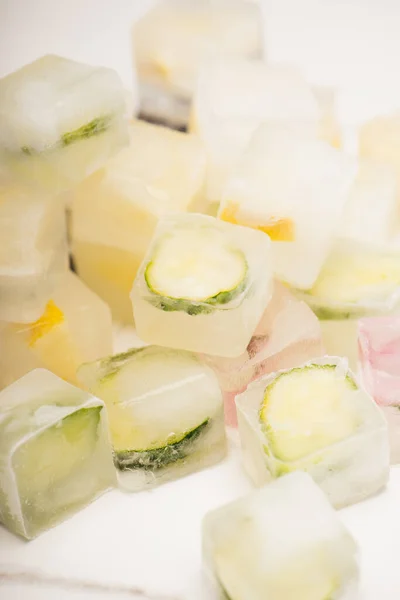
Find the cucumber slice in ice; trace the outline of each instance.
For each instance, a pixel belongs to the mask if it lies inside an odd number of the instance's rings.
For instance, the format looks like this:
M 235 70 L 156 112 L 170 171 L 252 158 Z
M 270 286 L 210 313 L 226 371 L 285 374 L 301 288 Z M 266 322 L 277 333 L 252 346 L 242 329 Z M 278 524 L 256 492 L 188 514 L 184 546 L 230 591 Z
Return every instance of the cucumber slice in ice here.
M 271 450 L 276 458 L 285 461 L 295 461 L 343 439 L 353 434 L 358 425 L 348 394 L 358 388 L 350 376 L 338 376 L 335 365 L 322 365 L 312 364 L 300 368 L 296 368 L 277 376 L 265 390 L 263 402 L 260 412 L 260 421 L 267 436 Z
M 362 315 L 362 303 L 370 301 L 383 300 L 400 286 L 400 257 L 395 255 L 367 253 L 333 255 L 327 262 L 312 289 L 308 291 L 308 295 L 318 300 L 321 306 L 314 310 L 321 319 L 358 317 L 356 313 L 348 308 L 354 305 L 354 311 L 359 307 Z
M 187 457 L 192 451 L 194 442 L 202 435 L 211 421 L 207 419 L 193 429 L 180 436 L 172 437 L 165 445 L 155 448 L 140 450 L 121 452 L 115 453 L 115 464 L 121 470 L 133 470 L 137 469 L 150 470 L 158 470 Z
M 248 270 L 246 258 L 241 250 L 229 244 L 222 232 L 209 228 L 200 228 L 196 230 L 181 229 L 172 234 L 165 235 L 157 246 L 151 259 L 146 267 L 144 277 L 148 288 L 154 296 L 149 301 L 159 308 L 166 311 L 184 311 L 193 315 L 212 311 L 215 306 L 228 303 L 240 294 L 245 288 Z
M 58 423 L 50 427 L 21 445 L 13 457 L 13 465 L 17 478 L 19 487 L 23 490 L 24 495 L 30 496 L 40 493 L 45 494 L 47 490 L 66 478 L 93 453 L 98 437 L 98 429 L 102 407 L 83 408 L 64 418 Z

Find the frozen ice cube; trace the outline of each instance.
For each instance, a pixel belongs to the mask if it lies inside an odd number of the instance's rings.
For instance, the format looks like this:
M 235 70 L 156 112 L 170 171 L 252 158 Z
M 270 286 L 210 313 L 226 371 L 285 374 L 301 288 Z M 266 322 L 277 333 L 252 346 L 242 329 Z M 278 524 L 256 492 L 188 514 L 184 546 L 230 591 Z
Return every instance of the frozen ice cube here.
M 45 369 L 36 369 L 9 386 L 0 393 L 0 521 L 12 531 L 28 539 L 57 524 L 93 500 L 116 483 L 108 431 L 107 415 L 102 401 L 63 381 Z
M 217 375 L 223 394 L 225 409 L 225 418 L 228 425 L 236 426 L 237 422 L 235 396 L 244 391 L 250 382 L 266 374 L 282 369 L 296 366 L 314 357 L 324 354 L 321 336 L 321 331 L 318 319 L 306 303 L 299 300 L 283 285 L 275 280 L 273 295 L 244 353 L 234 358 L 227 358 L 204 355 L 203 360 L 213 368 Z
M 11 383 L 29 371 L 38 367 L 44 367 L 71 383 L 76 383 L 76 370 L 84 362 L 96 359 L 112 351 L 112 329 L 111 314 L 107 305 L 99 298 L 72 272 L 67 272 L 56 289 L 49 298 L 43 313 L 36 321 L 29 323 L 10 323 L 0 322 L 0 389 Z
M 340 600 L 354 598 L 358 587 L 357 546 L 324 495 L 306 473 L 296 473 L 286 476 L 261 489 L 207 514 L 203 522 L 203 548 L 205 565 L 208 572 L 226 595 L 233 600 L 251 599 L 256 600 L 319 600 L 330 598 Z
M 400 316 L 385 316 L 383 317 L 365 318 L 358 321 L 358 335 L 359 357 L 361 365 L 361 372 L 364 384 L 384 413 L 388 423 L 391 452 L 391 464 L 400 464 Z
M 383 244 L 393 237 L 400 222 L 400 212 L 398 208 L 396 178 L 394 170 L 391 166 L 369 160 L 361 160 L 356 178 L 351 188 L 344 210 L 337 236 L 377 244 Z
M 133 54 L 137 67 L 140 90 L 142 114 L 148 118 L 160 120 L 179 127 L 187 125 L 190 103 L 200 66 L 206 61 L 212 60 L 218 56 L 252 58 L 261 57 L 261 21 L 258 6 L 241 0 L 162 0 L 135 24 L 133 31 Z
M 357 363 L 357 321 L 360 317 L 398 313 L 400 309 L 400 253 L 398 249 L 385 245 L 368 244 L 342 238 L 336 242 L 315 283 L 309 291 L 297 295 L 306 301 L 320 319 L 324 346 L 328 353 L 333 355 L 346 356 L 349 360 L 351 365 L 355 370 Z
M 372 399 L 357 383 L 345 359 L 326 356 L 297 367 L 268 375 L 249 385 L 246 391 L 236 398 L 240 434 L 245 469 L 258 487 L 271 479 L 298 470 L 307 471 L 321 487 L 335 507 L 340 507 L 355 503 L 376 492 L 386 484 L 389 473 L 389 450 L 387 426 L 383 415 Z
M 359 139 L 359 151 L 361 156 L 385 164 L 390 165 L 395 171 L 398 186 L 400 186 L 400 112 L 387 115 L 379 116 L 367 122 L 360 128 Z
M 68 269 L 68 257 L 64 205 L 56 198 L 49 197 L 18 186 L 0 183 L 0 321 L 11 321 L 28 322 L 39 318 L 44 309 L 49 297 Z
M 104 400 L 108 409 L 115 461 L 121 486 L 131 491 L 136 491 L 183 476 L 221 460 L 226 452 L 222 397 L 217 380 L 212 370 L 202 364 L 191 353 L 152 346 L 119 354 L 82 366 L 79 371 L 79 378 L 84 386 Z
M 93 67 L 53 55 L 46 55 L 27 65 L 0 80 L 0 117 L 2 124 L 0 135 L 0 158 L 9 174 L 18 180 L 23 180 L 28 184 L 58 192 L 68 189 L 102 166 L 105 161 L 128 142 L 127 123 L 125 119 L 126 101 L 124 90 L 117 74 L 112 70 L 101 67 Z
M 245 149 L 257 127 L 264 121 L 282 122 L 295 124 L 296 128 L 317 135 L 320 113 L 316 97 L 311 89 L 295 69 L 282 66 L 268 66 L 262 62 L 236 59 L 218 60 L 204 66 L 199 76 L 191 110 L 190 130 L 199 135 L 203 142 L 208 155 L 207 196 L 211 203 L 220 201 L 225 183 L 241 154 Z
M 139 337 L 148 343 L 221 356 L 237 356 L 244 352 L 271 297 L 272 285 L 270 254 L 270 241 L 264 234 L 247 228 L 235 226 L 205 215 L 183 213 L 165 217 L 159 222 L 152 243 L 140 268 L 132 290 L 133 313 Z
M 265 123 L 258 128 L 247 149 L 236 166 L 235 172 L 227 183 L 218 215 L 220 219 L 258 229 L 268 234 L 271 238 L 275 275 L 297 288 L 306 289 L 313 285 L 332 245 L 356 169 L 355 162 L 324 142 L 290 128 Z
M 82 182 L 72 193 L 73 224 L 72 231 L 73 254 L 78 272 L 84 281 L 110 305 L 114 318 L 126 323 L 132 322 L 132 311 L 129 295 L 136 273 L 148 247 L 158 220 L 165 213 L 177 211 L 200 210 L 202 203 L 206 164 L 206 156 L 199 140 L 194 136 L 135 120 L 130 126 L 131 144 L 109 161 L 104 168 Z

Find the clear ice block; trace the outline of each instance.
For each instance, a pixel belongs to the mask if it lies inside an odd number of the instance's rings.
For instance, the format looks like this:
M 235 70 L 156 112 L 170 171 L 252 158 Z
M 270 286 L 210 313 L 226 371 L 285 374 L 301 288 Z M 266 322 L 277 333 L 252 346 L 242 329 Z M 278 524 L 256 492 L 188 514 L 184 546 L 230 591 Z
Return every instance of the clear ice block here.
M 130 126 L 130 145 L 109 161 L 103 169 L 93 174 L 74 190 L 72 203 L 73 211 L 72 243 L 73 254 L 78 272 L 84 281 L 110 305 L 114 319 L 127 323 L 132 322 L 132 309 L 129 295 L 137 271 L 148 247 L 159 218 L 170 211 L 199 210 L 202 206 L 202 200 L 206 166 L 206 156 L 200 142 L 195 136 L 174 131 L 167 128 L 135 120 Z
M 265 123 L 258 128 L 225 188 L 218 215 L 220 219 L 254 228 L 267 233 L 271 239 L 275 273 L 277 277 L 300 289 L 310 288 L 314 283 L 331 248 L 355 173 L 354 162 L 326 143 L 288 127 L 272 125 Z
M 269 238 L 260 232 L 247 228 L 234 226 L 211 217 L 198 214 L 176 214 L 164 218 L 159 222 L 152 243 L 140 268 L 132 290 L 132 299 L 135 322 L 139 337 L 148 343 L 220 356 L 237 356 L 244 352 L 270 299 L 272 292 L 272 282 Z
M 360 128 L 359 139 L 359 151 L 361 156 L 385 164 L 389 165 L 394 169 L 397 179 L 397 184 L 400 185 L 400 112 L 389 115 L 379 116 L 367 122 Z
M 149 346 L 118 354 L 81 367 L 79 371 L 79 378 L 84 386 L 104 400 L 108 409 L 115 464 L 117 468 L 120 485 L 130 491 L 138 491 L 188 474 L 211 465 L 223 458 L 226 452 L 226 442 L 224 426 L 222 397 L 217 380 L 212 370 L 201 364 L 195 356 L 187 352 Z
M 357 319 L 367 316 L 375 316 L 400 313 L 400 250 L 389 246 L 380 246 L 342 238 L 336 242 L 333 250 L 323 267 L 316 282 L 311 289 L 297 295 L 306 301 L 320 319 L 324 346 L 328 354 L 346 356 L 349 360 L 351 365 L 355 370 L 357 363 Z
M 395 235 L 396 228 L 400 223 L 400 212 L 398 207 L 396 178 L 394 170 L 388 165 L 364 159 L 359 162 L 358 172 L 350 191 L 344 210 L 338 232 L 339 237 L 377 244 L 384 244 Z
M 115 470 L 113 465 L 106 410 L 102 401 L 63 381 L 45 369 L 36 369 L 15 382 L 0 393 L 0 522 L 12 531 L 28 539 L 32 538 L 70 516 L 105 491 L 116 484 Z
M 391 464 L 400 464 L 400 317 L 390 316 L 386 317 L 365 318 L 358 321 L 358 333 L 359 355 L 362 378 L 366 388 L 383 411 L 388 423 L 389 436 L 391 452 Z
M 292 473 L 261 489 L 207 514 L 203 522 L 203 545 L 204 563 L 208 573 L 220 589 L 232 600 L 342 600 L 351 600 L 356 597 L 359 575 L 357 560 L 357 545 L 324 495 L 306 473 Z
M 246 147 L 258 126 L 265 121 L 292 123 L 316 136 L 318 132 L 320 111 L 315 94 L 296 70 L 288 67 L 268 66 L 261 61 L 231 60 L 217 60 L 202 69 L 198 79 L 191 109 L 190 131 L 198 134 L 206 149 L 209 161 L 207 179 L 207 196 L 210 203 L 220 203 L 225 184 L 235 164 Z
M 133 32 L 133 47 L 134 61 L 137 65 L 142 115 L 146 118 L 162 121 L 177 127 L 186 127 L 189 118 L 190 102 L 195 86 L 200 66 L 218 56 L 252 58 L 261 57 L 262 48 L 260 15 L 258 6 L 241 0 L 164 0 L 159 3 L 135 24 Z
M 107 305 L 90 290 L 83 283 L 74 273 L 67 272 L 59 285 L 50 297 L 43 313 L 38 320 L 30 323 L 10 323 L 0 322 L 0 389 L 11 383 L 32 369 L 44 367 L 71 383 L 76 383 L 76 370 L 84 362 L 94 360 L 112 351 L 112 327 L 111 314 Z
M 46 55 L 27 65 L 0 80 L 0 119 L 2 123 L 0 134 L 0 160 L 15 179 L 55 192 L 61 192 L 71 187 L 102 166 L 107 159 L 128 142 L 127 123 L 125 119 L 126 103 L 125 93 L 121 82 L 115 71 L 102 67 L 94 67 L 56 56 Z
M 44 309 L 49 297 L 68 269 L 68 256 L 64 205 L 55 198 L 50 198 L 21 187 L 0 183 L 0 321 L 13 321 L 28 322 L 39 318 Z
M 307 304 L 297 299 L 284 285 L 275 281 L 272 297 L 244 353 L 235 358 L 224 358 L 204 355 L 203 359 L 216 372 L 224 398 L 226 424 L 236 427 L 237 423 L 235 396 L 244 391 L 250 382 L 266 374 L 301 364 L 314 357 L 324 355 L 324 350 L 321 338 L 321 329 L 317 318 Z
M 386 484 L 389 473 L 389 450 L 387 426 L 383 415 L 372 399 L 357 383 L 345 359 L 326 356 L 295 368 L 268 375 L 249 385 L 246 392 L 236 397 L 243 460 L 245 469 L 256 485 L 260 486 L 272 479 L 297 470 L 307 471 L 321 487 L 333 505 L 339 507 L 355 503 L 378 491 Z

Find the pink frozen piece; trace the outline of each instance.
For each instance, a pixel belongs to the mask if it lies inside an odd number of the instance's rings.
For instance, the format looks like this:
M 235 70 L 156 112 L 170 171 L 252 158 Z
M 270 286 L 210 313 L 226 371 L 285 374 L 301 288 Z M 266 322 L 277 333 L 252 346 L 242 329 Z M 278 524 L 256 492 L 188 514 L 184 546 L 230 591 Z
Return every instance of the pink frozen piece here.
M 204 356 L 205 361 L 213 368 L 217 375 L 223 393 L 225 408 L 225 420 L 228 425 L 237 427 L 236 407 L 234 399 L 236 395 L 244 391 L 250 382 L 264 375 L 272 372 L 297 366 L 313 358 L 324 354 L 319 321 L 306 303 L 295 298 L 284 284 L 275 281 L 273 295 L 254 334 L 249 343 L 245 352 L 236 358 L 226 358 L 211 356 Z
M 364 384 L 368 391 L 383 410 L 388 423 L 391 453 L 391 464 L 400 464 L 400 316 L 362 318 L 358 324 L 358 335 L 359 357 L 361 365 L 361 372 Z

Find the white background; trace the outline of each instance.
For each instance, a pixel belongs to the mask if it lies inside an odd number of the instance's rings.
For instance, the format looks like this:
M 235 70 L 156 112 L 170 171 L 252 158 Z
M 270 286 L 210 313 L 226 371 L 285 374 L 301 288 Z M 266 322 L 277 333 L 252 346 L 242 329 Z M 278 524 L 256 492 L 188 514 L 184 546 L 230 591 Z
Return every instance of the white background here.
M 248 491 L 250 486 L 241 470 L 237 451 L 233 445 L 230 458 L 226 462 L 207 471 L 165 486 L 153 492 L 130 495 L 112 492 L 65 523 L 30 543 L 26 543 L 0 528 L 0 600 L 91 600 L 104 598 L 138 600 L 149 599 L 212 600 L 209 593 L 200 591 L 200 521 L 206 511 Z M 268 56 L 276 61 L 297 59 L 313 83 L 340 84 L 340 108 L 343 121 L 353 125 L 378 112 L 400 106 L 400 2 L 394 0 L 265 0 L 270 11 Z M 45 53 L 52 52 L 94 64 L 104 64 L 118 70 L 127 88 L 132 87 L 131 61 L 129 33 L 133 17 L 145 9 L 150 0 L 0 0 L 0 77 Z M 388 490 L 374 498 L 339 513 L 359 543 L 361 552 L 362 584 L 361 600 L 400 600 L 400 470 L 393 469 Z M 107 584 L 118 586 L 114 591 L 101 591 L 100 587 Z M 132 592 L 135 585 L 148 591 L 146 595 Z M 48 580 L 49 576 L 68 580 L 72 583 Z

